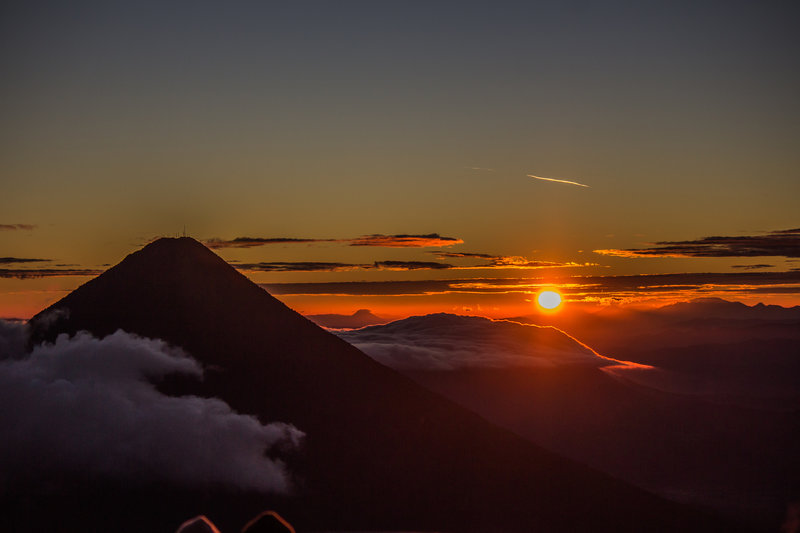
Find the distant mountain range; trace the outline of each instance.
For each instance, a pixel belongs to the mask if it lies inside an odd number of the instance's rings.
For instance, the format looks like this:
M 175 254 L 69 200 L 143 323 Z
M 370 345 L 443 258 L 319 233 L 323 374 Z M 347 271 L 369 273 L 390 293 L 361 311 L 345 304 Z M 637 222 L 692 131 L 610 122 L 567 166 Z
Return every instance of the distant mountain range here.
M 100 484 L 80 474 L 24 493 L 5 488 L 2 519 L 7 531 L 170 531 L 188 517 L 205 514 L 224 530 L 234 530 L 245 519 L 267 508 L 275 508 L 300 530 L 427 530 L 463 532 L 600 531 L 731 531 L 731 525 L 688 506 L 670 502 L 537 446 L 422 387 L 297 314 L 243 276 L 204 246 L 189 238 L 156 240 L 31 319 L 31 344 L 84 330 L 100 339 L 120 329 L 144 337 L 163 340 L 200 361 L 206 370 L 203 382 L 163 379 L 158 388 L 171 394 L 194 394 L 222 399 L 239 413 L 256 415 L 262 423 L 280 421 L 293 424 L 306 435 L 301 450 L 272 450 L 292 474 L 295 491 L 290 495 L 180 489 L 167 484 L 130 486 L 125 480 Z
M 371 325 L 383 324 L 389 322 L 390 320 L 376 316 L 367 309 L 359 309 L 351 315 L 331 314 L 306 315 L 307 318 L 319 326 L 332 329 L 356 329 Z
M 578 306 L 571 307 L 568 312 L 552 314 L 540 314 L 510 319 L 518 322 L 541 325 L 554 325 L 585 342 L 601 353 L 610 353 L 617 357 L 635 360 L 643 355 L 643 348 L 650 349 L 673 348 L 696 345 L 727 344 L 759 339 L 772 340 L 777 339 L 800 340 L 800 306 L 788 308 L 772 305 L 759 304 L 750 306 L 737 302 L 730 302 L 717 298 L 704 298 L 674 304 L 654 309 L 638 309 L 626 306 L 584 309 Z
M 732 302 L 720 298 L 709 297 L 693 299 L 687 302 L 680 302 L 664 306 L 651 311 L 653 315 L 662 317 L 673 316 L 684 320 L 691 319 L 707 319 L 714 318 L 752 320 L 756 319 L 778 321 L 795 321 L 800 320 L 800 306 L 788 307 L 758 303 L 752 306 L 739 302 Z
M 797 453 L 800 420 L 800 308 L 741 304 L 715 299 L 706 299 L 647 311 L 616 309 L 591 313 L 569 308 L 561 316 L 551 315 L 502 320 L 439 314 L 412 318 L 338 334 L 376 359 L 431 389 L 538 444 L 668 497 L 709 506 L 768 531 L 777 530 L 787 504 L 800 492 L 800 457 Z M 540 317 L 564 330 L 521 323 L 538 321 Z M 588 347 L 576 340 L 592 339 Z

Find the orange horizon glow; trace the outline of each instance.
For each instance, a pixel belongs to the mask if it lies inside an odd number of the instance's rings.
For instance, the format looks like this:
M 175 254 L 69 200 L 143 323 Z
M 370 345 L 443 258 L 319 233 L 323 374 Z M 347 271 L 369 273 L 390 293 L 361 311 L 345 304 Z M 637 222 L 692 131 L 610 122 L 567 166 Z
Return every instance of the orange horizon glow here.
M 458 293 L 387 295 L 279 294 L 274 296 L 289 307 L 303 315 L 326 314 L 350 315 L 361 309 L 367 309 L 377 316 L 393 320 L 419 315 L 442 313 L 482 316 L 497 319 L 538 314 L 550 314 L 555 311 L 539 306 L 533 294 L 510 293 L 492 294 Z M 789 307 L 798 305 L 795 295 L 752 295 L 735 292 L 715 291 L 705 292 L 691 291 L 679 292 L 657 295 L 642 295 L 636 299 L 628 295 L 622 299 L 614 299 L 612 295 L 603 299 L 589 298 L 579 294 L 569 294 L 569 309 L 565 308 L 563 302 L 555 312 L 568 313 L 573 309 L 609 309 L 614 308 L 651 309 L 699 298 L 714 297 L 743 303 L 751 306 L 759 303 Z M 0 319 L 28 319 L 68 294 L 70 287 L 50 286 L 36 290 L 5 293 L 0 301 Z
M 798 305 L 797 294 L 787 290 L 789 286 L 763 286 L 776 291 L 775 293 L 752 293 L 747 285 L 735 285 L 727 287 L 676 288 L 657 292 L 635 291 L 628 288 L 617 290 L 597 290 L 580 284 L 558 283 L 558 292 L 562 294 L 562 305 L 554 310 L 547 310 L 536 301 L 540 291 L 553 289 L 553 285 L 537 282 L 527 284 L 485 285 L 478 281 L 472 284 L 458 284 L 441 292 L 423 292 L 412 294 L 274 294 L 283 303 L 303 315 L 322 314 L 350 315 L 360 309 L 368 309 L 375 315 L 392 320 L 418 315 L 441 313 L 482 316 L 495 319 L 553 313 L 570 313 L 574 310 L 628 308 L 652 309 L 693 299 L 714 297 L 743 303 L 751 306 L 759 303 L 789 307 Z M 15 280 L 0 279 L 0 318 L 26 320 L 62 298 L 86 280 L 82 277 L 56 277 L 23 281 L 29 289 L 21 291 Z M 563 305 L 568 299 L 569 309 Z

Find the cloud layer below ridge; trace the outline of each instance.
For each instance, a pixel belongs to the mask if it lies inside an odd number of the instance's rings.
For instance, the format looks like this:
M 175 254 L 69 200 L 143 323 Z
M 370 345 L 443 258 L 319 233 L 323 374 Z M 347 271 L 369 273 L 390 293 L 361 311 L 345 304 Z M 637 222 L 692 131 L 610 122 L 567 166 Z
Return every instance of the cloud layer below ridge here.
M 62 335 L 52 344 L 36 345 L 30 353 L 23 352 L 26 325 L 0 321 L 0 404 L 12 408 L 0 410 L 0 490 L 11 490 L 14 486 L 77 474 L 88 479 L 149 483 L 155 482 L 190 488 L 221 488 L 266 491 L 288 491 L 289 478 L 283 464 L 264 455 L 276 446 L 294 446 L 303 434 L 291 425 L 280 423 L 262 424 L 254 417 L 236 413 L 222 400 L 189 396 L 171 397 L 159 392 L 152 381 L 174 373 L 200 378 L 203 372 L 198 362 L 159 340 L 146 339 L 119 331 L 100 340 L 83 331 L 72 338 Z
M 336 333 L 341 337 L 383 364 L 396 369 L 452 370 L 471 367 L 502 368 L 521 366 L 551 367 L 565 365 L 604 366 L 618 362 L 603 358 L 587 347 L 556 328 L 527 325 L 506 321 L 497 321 L 475 316 L 463 316 L 447 314 L 430 315 L 413 317 L 388 324 Z

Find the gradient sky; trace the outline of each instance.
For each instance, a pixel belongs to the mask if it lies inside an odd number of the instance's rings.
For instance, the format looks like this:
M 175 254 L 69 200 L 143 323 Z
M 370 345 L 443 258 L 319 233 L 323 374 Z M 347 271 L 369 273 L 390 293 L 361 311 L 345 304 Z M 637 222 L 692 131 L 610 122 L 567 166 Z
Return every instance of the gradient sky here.
M 203 241 L 248 237 L 334 240 L 216 249 L 224 258 L 244 264 L 325 262 L 374 267 L 319 272 L 247 272 L 261 283 L 546 277 L 682 273 L 790 272 L 800 267 L 797 235 L 757 256 L 750 245 L 800 227 L 800 45 L 797 2 L 193 2 L 24 2 L 0 7 L 0 92 L 0 257 L 51 261 L 1 264 L 4 269 L 102 269 L 158 235 L 188 234 Z M 89 278 L 72 275 L 26 279 L 8 274 L 0 279 L 0 316 L 28 316 Z M 654 257 L 658 252 L 599 254 L 593 250 L 651 250 L 657 242 L 694 241 L 712 236 L 752 238 L 716 256 Z M 403 248 L 350 245 L 363 235 L 432 235 L 464 241 L 447 246 Z M 286 296 L 287 302 L 304 312 L 352 312 L 377 300 L 349 297 Z M 738 299 L 800 304 L 795 277 L 773 291 L 732 293 Z M 486 270 L 452 269 L 385 270 L 375 261 L 438 262 L 459 266 L 494 265 Z M 524 270 L 495 267 L 506 259 L 586 265 Z M 497 259 L 442 258 L 432 251 L 481 253 Z M 440 309 L 475 308 L 463 294 Z M 405 298 L 406 309 L 428 309 L 423 298 Z M 524 293 L 504 296 L 524 307 Z M 531 176 L 580 183 L 586 187 Z

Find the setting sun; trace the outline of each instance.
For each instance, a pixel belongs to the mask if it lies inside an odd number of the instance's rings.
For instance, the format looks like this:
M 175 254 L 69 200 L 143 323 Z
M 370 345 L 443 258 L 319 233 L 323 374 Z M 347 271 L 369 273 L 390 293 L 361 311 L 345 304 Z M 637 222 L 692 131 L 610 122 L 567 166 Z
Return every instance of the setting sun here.
M 542 308 L 546 309 L 551 310 L 555 309 L 561 305 L 562 300 L 561 295 L 557 292 L 547 290 L 549 291 L 543 291 L 539 294 L 537 299 L 538 303 Z

